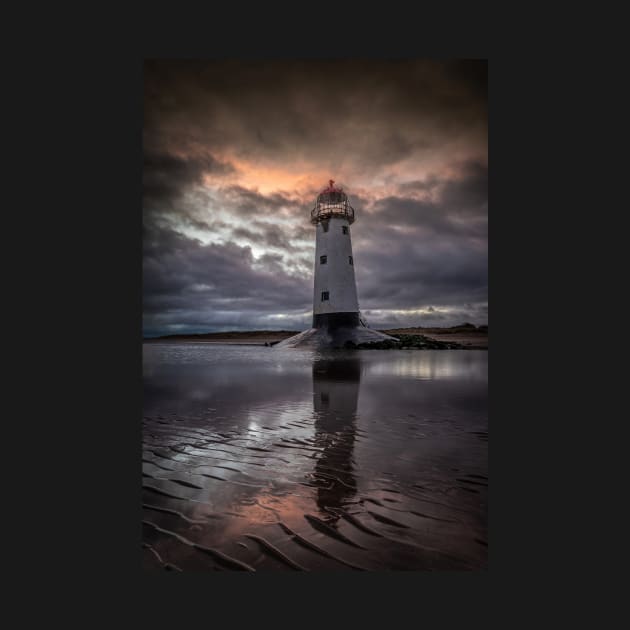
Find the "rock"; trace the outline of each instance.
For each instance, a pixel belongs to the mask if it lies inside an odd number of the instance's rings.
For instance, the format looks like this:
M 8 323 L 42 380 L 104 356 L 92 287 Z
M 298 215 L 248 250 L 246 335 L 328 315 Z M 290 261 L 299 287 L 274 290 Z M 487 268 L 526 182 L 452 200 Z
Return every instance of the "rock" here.
M 376 350 L 387 349 L 416 349 L 421 350 L 425 349 L 430 350 L 459 349 L 466 347 L 455 342 L 446 342 L 440 341 L 421 335 L 414 335 L 400 334 L 398 341 L 394 340 L 384 340 L 375 342 L 359 343 L 357 344 L 349 340 L 342 347 L 346 349 L 372 349 Z

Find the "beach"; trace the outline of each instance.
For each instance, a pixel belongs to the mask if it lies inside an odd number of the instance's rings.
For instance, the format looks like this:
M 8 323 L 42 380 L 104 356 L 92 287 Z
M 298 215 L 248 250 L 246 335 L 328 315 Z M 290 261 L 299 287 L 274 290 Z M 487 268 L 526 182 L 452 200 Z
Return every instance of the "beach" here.
M 488 483 L 487 352 L 482 350 L 408 351 L 270 349 L 243 343 L 146 343 L 143 347 L 144 398 L 142 427 L 143 565 L 149 571 L 283 571 L 478 570 L 487 568 L 487 489 Z
M 207 333 L 190 335 L 171 335 L 144 339 L 144 343 L 161 342 L 169 342 L 184 343 L 188 342 L 201 343 L 206 343 L 258 345 L 273 344 L 297 334 L 302 331 L 295 330 L 293 331 L 238 331 Z M 418 327 L 387 329 L 379 331 L 395 337 L 400 334 L 409 335 L 421 335 L 437 341 L 450 343 L 454 342 L 470 349 L 488 349 L 488 332 L 486 327 L 457 326 L 446 328 L 428 328 Z

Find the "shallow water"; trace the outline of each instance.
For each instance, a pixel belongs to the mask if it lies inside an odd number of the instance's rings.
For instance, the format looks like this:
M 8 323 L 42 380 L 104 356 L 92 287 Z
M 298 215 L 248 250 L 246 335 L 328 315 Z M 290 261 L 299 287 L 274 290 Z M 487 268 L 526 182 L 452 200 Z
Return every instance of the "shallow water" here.
M 467 570 L 487 568 L 487 351 L 459 351 L 377 350 L 321 352 L 240 345 L 153 343 L 143 345 L 144 383 L 143 454 L 143 557 L 145 569 L 184 571 L 243 570 Z

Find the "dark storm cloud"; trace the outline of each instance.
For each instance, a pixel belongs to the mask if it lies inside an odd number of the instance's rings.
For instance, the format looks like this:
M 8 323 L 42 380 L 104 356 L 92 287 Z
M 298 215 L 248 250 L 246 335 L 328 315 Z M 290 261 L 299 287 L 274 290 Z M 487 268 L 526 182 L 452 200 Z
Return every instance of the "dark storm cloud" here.
M 252 229 L 248 229 L 243 227 L 239 227 L 232 230 L 232 235 L 237 239 L 261 243 L 264 243 L 266 246 L 284 250 L 288 252 L 299 251 L 299 249 L 291 243 L 288 236 L 285 231 L 276 225 L 272 225 L 259 222 L 252 222 Z
M 145 231 L 144 274 L 144 322 L 146 330 L 163 329 L 172 324 L 193 328 L 230 325 L 230 321 L 220 321 L 225 314 L 231 314 L 233 327 L 235 316 L 241 321 L 249 321 L 253 325 L 261 315 L 276 313 L 279 302 L 286 312 L 298 312 L 309 308 L 311 293 L 307 284 L 300 279 L 290 277 L 280 265 L 282 256 L 267 254 L 255 266 L 251 249 L 231 243 L 223 245 L 211 244 L 205 245 L 164 228 L 154 228 Z M 251 317 L 242 317 L 249 312 Z
M 483 215 L 478 215 L 479 223 L 473 220 L 459 221 L 457 212 L 448 213 L 444 211 L 442 206 L 433 202 L 397 197 L 388 197 L 376 202 L 374 206 L 377 212 L 368 217 L 374 227 L 380 227 L 385 231 L 392 226 L 405 227 L 410 229 L 435 232 L 445 235 L 467 234 L 481 236 L 485 236 L 486 232 L 485 222 Z M 461 213 L 471 210 L 462 208 Z M 398 234 L 398 231 L 391 234 Z
M 410 181 L 399 185 L 399 191 L 402 193 L 429 193 L 435 190 L 439 184 L 439 179 L 434 175 L 424 180 Z
M 209 154 L 191 158 L 184 158 L 164 152 L 154 153 L 145 151 L 143 175 L 143 193 L 145 201 L 163 203 L 174 200 L 190 186 L 201 184 L 204 174 L 224 174 L 234 172 L 234 167 L 230 164 L 221 162 Z
M 441 201 L 446 207 L 463 212 L 473 212 L 487 214 L 488 188 L 488 168 L 483 164 L 472 161 L 463 166 L 463 175 L 455 179 L 447 180 L 441 194 Z
M 223 203 L 233 211 L 242 216 L 266 216 L 274 218 L 280 213 L 289 210 L 289 214 L 296 212 L 299 205 L 299 199 L 278 193 L 267 195 L 262 194 L 257 191 L 245 188 L 241 186 L 233 186 L 220 189 L 223 197 Z
M 415 197 L 393 196 L 375 200 L 369 206 L 370 219 L 371 225 L 385 231 L 394 226 L 416 231 L 431 232 L 443 237 L 452 237 L 458 235 L 485 238 L 487 234 L 487 168 L 481 164 L 471 163 L 464 166 L 462 174 L 455 179 L 441 180 L 435 176 L 428 182 L 422 182 L 411 187 L 407 184 L 400 187 L 401 192 L 418 191 L 432 193 L 427 197 L 419 199 Z
M 299 329 L 308 325 L 311 308 L 314 230 L 308 219 L 315 195 L 330 176 L 346 187 L 358 217 L 351 229 L 360 305 L 373 325 L 455 324 L 462 321 L 487 322 L 487 67 L 485 62 L 448 61 L 338 61 L 311 62 L 151 61 L 145 66 L 144 271 L 144 322 L 146 334 L 245 328 Z
M 320 157 L 340 164 L 350 160 L 364 167 L 377 168 L 410 155 L 414 150 L 428 151 L 461 134 L 480 129 L 485 132 L 486 110 L 484 85 L 486 62 L 341 60 L 312 62 L 289 61 L 211 62 L 179 61 L 148 62 L 145 69 L 145 116 L 148 134 L 167 146 L 179 145 L 193 152 L 207 145 L 248 158 L 286 161 L 291 159 Z
M 355 255 L 357 270 L 357 281 L 362 297 L 362 305 L 366 308 L 383 308 L 383 303 L 393 304 L 398 308 L 411 308 L 436 302 L 443 305 L 455 305 L 466 302 L 475 302 L 487 299 L 487 263 L 474 249 L 431 247 L 429 243 L 402 236 L 398 251 L 392 254 L 377 248 L 365 248 L 360 255 Z
M 470 304 L 484 304 L 487 300 L 487 167 L 476 163 L 465 164 L 457 178 L 442 180 L 433 177 L 427 185 L 415 186 L 413 190 L 434 193 L 423 201 L 412 197 L 396 196 L 374 200 L 370 205 L 369 216 L 353 227 L 354 256 L 358 288 L 362 299 L 362 306 L 365 310 L 383 308 L 384 303 L 394 305 L 399 309 L 429 306 L 432 302 L 451 307 L 462 306 L 460 313 L 478 321 L 488 317 Z M 432 315 L 434 321 L 449 319 L 453 317 Z M 401 186 L 401 193 L 409 190 L 410 186 Z
M 211 244 L 206 245 L 175 233 L 171 230 L 158 228 L 144 236 L 148 243 L 144 254 L 146 303 L 150 311 L 153 303 L 174 299 L 169 304 L 174 307 L 178 306 L 178 300 L 192 292 L 203 291 L 217 300 L 230 301 L 256 301 L 262 307 L 276 308 L 278 298 L 282 291 L 289 291 L 283 302 L 297 308 L 304 306 L 304 283 L 278 271 L 282 256 L 267 254 L 259 261 L 261 269 L 255 270 L 251 248 L 229 243 L 223 245 Z

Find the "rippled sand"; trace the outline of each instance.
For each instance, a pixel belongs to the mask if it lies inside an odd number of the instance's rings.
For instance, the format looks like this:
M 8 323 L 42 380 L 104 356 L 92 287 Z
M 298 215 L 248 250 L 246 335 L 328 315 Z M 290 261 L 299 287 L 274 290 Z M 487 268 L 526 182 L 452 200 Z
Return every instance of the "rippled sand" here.
M 466 570 L 487 568 L 487 351 L 360 351 L 323 354 L 293 350 L 184 344 L 152 344 L 144 347 L 145 415 L 143 422 L 143 557 L 145 569 L 180 571 L 245 570 Z

